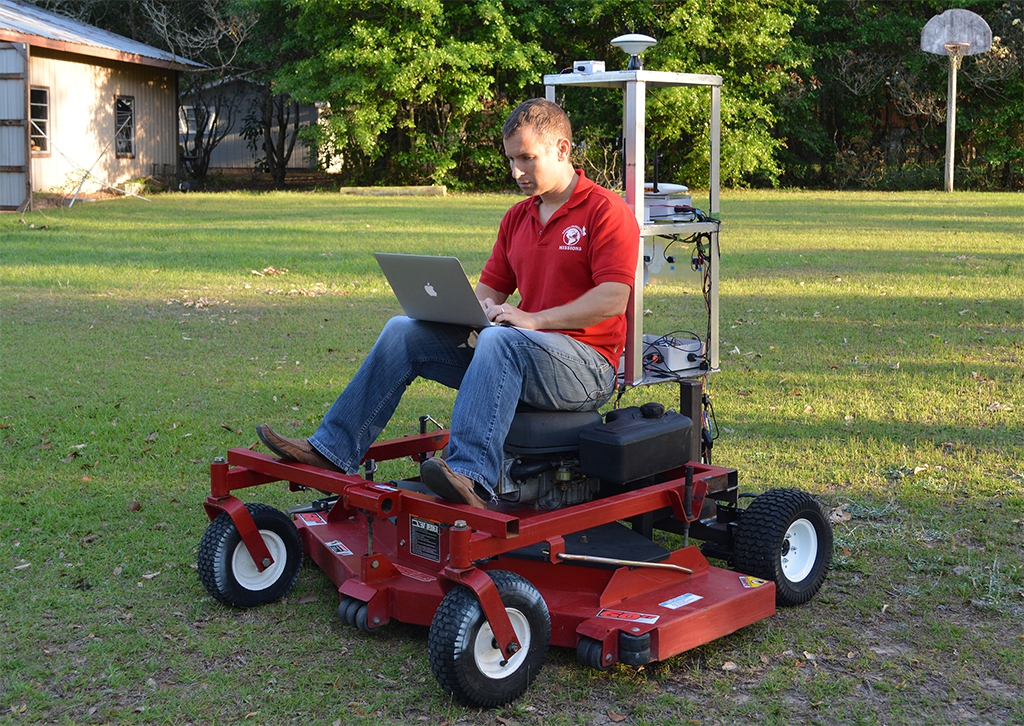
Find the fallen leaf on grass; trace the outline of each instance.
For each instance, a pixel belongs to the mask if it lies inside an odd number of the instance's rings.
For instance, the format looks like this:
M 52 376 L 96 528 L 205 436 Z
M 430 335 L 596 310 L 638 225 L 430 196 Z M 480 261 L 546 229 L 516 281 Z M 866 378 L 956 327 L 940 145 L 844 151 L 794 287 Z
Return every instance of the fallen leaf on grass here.
M 989 405 L 987 408 L 988 411 L 993 412 L 1007 410 L 1012 410 L 1013 408 L 1011 404 L 1004 404 L 998 401 Z
M 140 511 L 142 507 L 141 503 L 137 500 L 133 500 L 127 507 L 127 510 L 133 512 Z
M 25 564 L 21 564 L 17 565 L 13 568 L 15 571 L 19 571 L 27 569 L 31 566 L 31 563 L 23 563 Z
M 99 534 L 91 534 L 80 539 L 81 544 L 90 544 L 94 542 L 99 539 Z
M 851 514 L 845 511 L 842 506 L 840 506 L 831 510 L 829 514 L 829 521 L 834 524 L 849 521 L 851 518 Z
M 809 661 L 814 661 L 816 660 L 816 656 L 804 650 L 803 654 L 805 659 Z
M 61 460 L 62 463 L 70 463 L 74 461 L 80 455 L 80 451 L 72 451 L 69 455 Z
M 146 580 L 150 580 L 161 574 L 161 571 L 155 571 L 157 572 L 147 573 L 142 575 L 142 578 Z
M 158 432 L 155 431 L 150 434 L 143 440 L 147 443 L 151 443 L 157 440 L 158 436 Z
M 626 720 L 627 716 L 618 713 L 608 709 L 607 714 L 610 720 L 615 723 L 619 723 Z
M 301 596 L 296 602 L 301 605 L 311 603 L 317 601 L 317 595 L 312 593 Z
M 737 664 L 731 661 L 726 661 L 722 666 L 722 670 L 729 671 L 734 671 L 738 669 Z

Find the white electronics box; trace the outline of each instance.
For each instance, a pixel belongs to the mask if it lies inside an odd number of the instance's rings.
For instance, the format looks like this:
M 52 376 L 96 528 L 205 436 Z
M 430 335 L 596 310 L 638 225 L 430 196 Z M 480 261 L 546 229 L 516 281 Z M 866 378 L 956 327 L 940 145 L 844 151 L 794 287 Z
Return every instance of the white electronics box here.
M 704 354 L 704 345 L 702 341 L 693 339 L 680 339 L 668 336 L 660 336 L 646 333 L 643 337 L 643 356 L 645 369 L 651 372 L 669 375 L 700 367 Z
M 605 61 L 589 60 L 584 60 L 582 61 L 575 61 L 573 64 L 573 73 L 579 73 L 588 74 L 605 72 Z

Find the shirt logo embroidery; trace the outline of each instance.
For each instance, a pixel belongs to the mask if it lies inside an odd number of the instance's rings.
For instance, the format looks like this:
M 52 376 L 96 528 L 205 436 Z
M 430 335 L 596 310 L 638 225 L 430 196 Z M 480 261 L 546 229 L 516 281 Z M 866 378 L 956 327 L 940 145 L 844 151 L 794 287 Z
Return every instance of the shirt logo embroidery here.
M 582 238 L 587 236 L 586 226 L 581 227 L 577 225 L 571 225 L 564 230 L 562 234 L 562 240 L 563 244 L 558 248 L 561 250 L 580 251 L 584 248 L 580 245 Z

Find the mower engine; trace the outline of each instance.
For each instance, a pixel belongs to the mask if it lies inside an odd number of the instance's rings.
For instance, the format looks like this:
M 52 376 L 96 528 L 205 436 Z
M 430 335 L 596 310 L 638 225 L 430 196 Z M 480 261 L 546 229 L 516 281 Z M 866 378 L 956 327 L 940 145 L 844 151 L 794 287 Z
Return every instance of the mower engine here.
M 699 452 L 690 451 L 692 420 L 657 403 L 648 403 L 643 406 L 612 410 L 604 419 L 598 411 L 577 412 L 547 411 L 525 408 L 518 410 L 506 438 L 503 476 L 495 490 L 499 500 L 532 505 L 539 509 L 554 509 L 586 502 L 600 496 L 621 492 L 637 482 L 646 483 L 653 477 L 699 459 Z

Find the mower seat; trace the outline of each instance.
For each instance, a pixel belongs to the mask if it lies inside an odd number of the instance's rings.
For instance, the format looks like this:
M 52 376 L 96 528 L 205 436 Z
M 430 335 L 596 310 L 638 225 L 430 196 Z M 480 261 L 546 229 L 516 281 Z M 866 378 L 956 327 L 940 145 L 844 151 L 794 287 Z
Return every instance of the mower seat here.
M 580 433 L 584 430 L 603 424 L 603 419 L 600 411 L 547 411 L 520 404 L 511 425 L 504 444 L 504 450 L 513 454 L 529 456 L 574 451 L 578 450 Z

